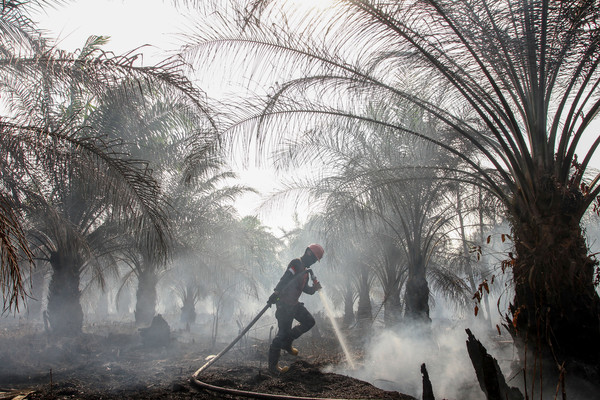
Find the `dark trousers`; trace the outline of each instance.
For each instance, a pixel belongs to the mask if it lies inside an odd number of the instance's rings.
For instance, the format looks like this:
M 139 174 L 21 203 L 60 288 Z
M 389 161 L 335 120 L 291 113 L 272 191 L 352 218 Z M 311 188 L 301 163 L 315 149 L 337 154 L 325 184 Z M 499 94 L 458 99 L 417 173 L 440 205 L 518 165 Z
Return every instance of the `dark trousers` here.
M 271 344 L 271 349 L 276 350 L 284 349 L 287 350 L 291 347 L 292 341 L 296 339 L 309 330 L 315 325 L 315 320 L 308 310 L 305 308 L 303 303 L 299 303 L 295 305 L 288 305 L 282 303 L 277 305 L 277 309 L 275 315 L 278 322 L 278 332 Z M 298 321 L 298 323 L 293 329 L 292 326 L 294 319 Z

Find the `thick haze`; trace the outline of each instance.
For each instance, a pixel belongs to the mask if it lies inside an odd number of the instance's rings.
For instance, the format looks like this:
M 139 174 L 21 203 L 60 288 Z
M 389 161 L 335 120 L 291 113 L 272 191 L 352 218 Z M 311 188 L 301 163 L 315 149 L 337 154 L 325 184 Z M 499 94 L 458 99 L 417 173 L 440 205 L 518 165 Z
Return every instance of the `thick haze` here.
M 470 328 L 500 362 L 506 375 L 515 356 L 513 347 L 502 338 L 485 338 L 485 330 L 473 326 L 472 316 L 459 316 L 444 308 L 443 299 L 439 299 L 438 307 L 431 310 L 435 319 L 434 334 L 430 341 L 422 341 L 419 332 L 383 330 L 369 340 L 363 365 L 356 370 L 336 371 L 363 379 L 386 389 L 397 390 L 416 396 L 421 395 L 420 364 L 426 363 L 437 396 L 451 396 L 467 400 L 481 398 L 482 394 L 477 387 L 469 388 L 469 382 L 476 382 L 474 371 L 469 361 L 465 346 L 466 336 L 464 328 Z M 57 47 L 70 51 L 81 48 L 90 35 L 109 36 L 112 40 L 102 48 L 118 55 L 130 52 L 144 52 L 143 65 L 155 64 L 173 54 L 183 41 L 177 34 L 184 33 L 189 25 L 189 15 L 182 15 L 171 3 L 158 0 L 82 0 L 46 11 L 34 17 L 48 36 L 57 40 Z M 256 215 L 277 234 L 280 227 L 288 229 L 294 226 L 294 210 L 293 206 L 259 209 L 262 199 L 278 188 L 279 177 L 268 167 L 243 166 L 241 162 L 231 167 L 239 173 L 240 183 L 258 190 L 261 194 L 246 194 L 235 202 L 240 215 Z M 231 320 L 241 313 L 247 321 L 263 306 L 265 293 L 260 293 L 259 299 L 247 299 L 243 305 L 238 304 L 226 313 L 224 320 Z M 272 312 L 256 326 L 253 336 L 266 340 L 269 336 L 269 328 L 274 325 Z M 199 302 L 198 307 L 200 324 L 209 326 L 212 303 Z M 159 312 L 168 312 L 174 306 L 165 302 L 169 294 L 159 293 Z M 303 297 L 312 313 L 322 310 L 317 297 L 310 299 Z M 498 298 L 494 298 L 492 312 L 493 326 L 500 321 L 495 305 Z M 218 97 L 218 90 L 213 87 L 208 90 L 199 83 L 200 87 L 210 95 Z M 324 287 L 335 278 L 323 272 Z M 460 391 L 466 387 L 473 390 L 473 397 Z M 600 159 L 596 158 L 591 164 L 600 169 Z M 236 332 L 232 330 L 223 336 L 235 336 Z M 592 227 L 589 232 L 597 235 L 597 227 Z M 600 131 L 600 121 L 596 120 L 595 128 Z M 279 275 L 272 275 L 271 279 L 274 284 Z M 282 272 L 285 265 L 290 260 L 282 260 Z M 321 277 L 324 268 L 315 272 Z M 504 300 L 512 297 L 504 292 Z M 594 240 L 592 250 L 599 244 Z M 507 310 L 503 303 L 499 309 Z

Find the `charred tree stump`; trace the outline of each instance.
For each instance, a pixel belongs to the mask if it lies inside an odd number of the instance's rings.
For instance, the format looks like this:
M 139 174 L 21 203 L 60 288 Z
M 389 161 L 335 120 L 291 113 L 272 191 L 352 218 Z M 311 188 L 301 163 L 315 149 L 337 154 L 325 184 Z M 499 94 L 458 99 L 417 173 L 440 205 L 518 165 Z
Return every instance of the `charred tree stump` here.
M 466 329 L 468 339 L 466 343 L 469 356 L 474 367 L 480 387 L 485 394 L 488 400 L 523 400 L 524 398 L 521 392 L 516 388 L 508 386 L 498 364 L 497 360 L 490 355 L 482 344 L 477 340 L 469 329 Z
M 423 385 L 423 391 L 422 400 L 435 400 L 433 392 L 432 385 L 427 372 L 426 365 L 423 363 L 421 366 L 421 370 Z

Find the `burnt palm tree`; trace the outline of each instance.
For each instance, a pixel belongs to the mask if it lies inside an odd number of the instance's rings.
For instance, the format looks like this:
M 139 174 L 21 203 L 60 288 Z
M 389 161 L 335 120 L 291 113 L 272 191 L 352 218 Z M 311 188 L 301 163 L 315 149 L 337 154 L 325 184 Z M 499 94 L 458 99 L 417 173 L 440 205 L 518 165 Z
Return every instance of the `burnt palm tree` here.
M 579 222 L 589 207 L 598 207 L 599 177 L 588 173 L 600 139 L 590 127 L 600 108 L 599 87 L 600 39 L 598 1 L 527 0 L 523 1 L 447 0 L 411 1 L 343 0 L 335 2 L 335 9 L 317 15 L 281 10 L 275 0 L 253 0 L 240 7 L 240 30 L 222 30 L 199 35 L 199 46 L 190 47 L 191 51 L 231 51 L 257 69 L 257 64 L 273 77 L 273 68 L 280 72 L 264 107 L 253 116 L 246 107 L 244 118 L 261 122 L 264 129 L 288 123 L 287 130 L 300 132 L 300 123 L 290 127 L 290 121 L 348 118 L 395 129 L 398 135 L 422 136 L 462 159 L 468 168 L 462 178 L 493 193 L 503 204 L 513 228 L 514 254 L 504 265 L 513 273 L 515 295 L 507 317 L 507 325 L 522 349 L 535 347 L 537 355 L 553 361 L 547 364 L 574 371 L 573 362 L 595 363 L 600 354 L 600 300 L 596 291 L 599 273 L 596 259 L 589 253 Z M 435 135 L 411 130 L 394 120 L 371 118 L 355 105 L 375 100 L 393 110 L 395 99 L 404 99 L 425 110 L 428 116 L 452 128 L 474 151 L 463 155 L 456 146 L 440 142 Z M 426 79 L 431 88 L 452 91 L 451 101 L 438 105 L 398 85 L 397 76 L 407 71 L 416 79 Z M 584 147 L 586 137 L 591 145 Z

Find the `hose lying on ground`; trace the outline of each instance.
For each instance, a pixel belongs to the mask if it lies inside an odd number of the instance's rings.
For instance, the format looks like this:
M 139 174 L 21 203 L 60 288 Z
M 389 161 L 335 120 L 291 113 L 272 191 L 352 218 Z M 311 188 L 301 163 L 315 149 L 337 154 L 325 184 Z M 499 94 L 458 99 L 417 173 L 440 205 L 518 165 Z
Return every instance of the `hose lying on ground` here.
M 211 391 L 251 398 L 277 400 L 350 400 L 352 399 L 329 398 L 306 397 L 263 393 L 246 391 L 215 386 L 198 380 L 196 376 L 192 376 L 191 382 L 198 387 L 206 389 Z

